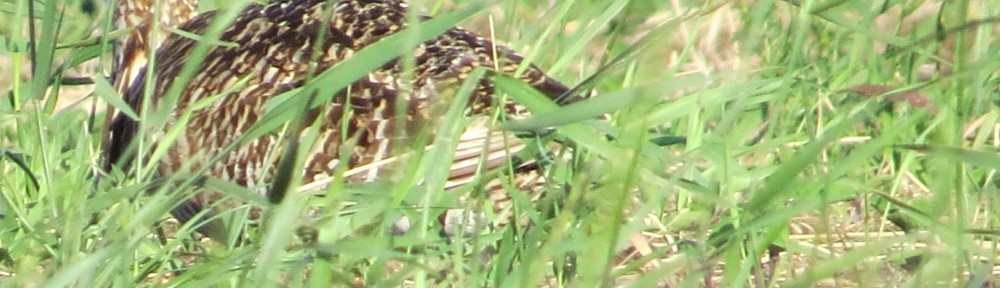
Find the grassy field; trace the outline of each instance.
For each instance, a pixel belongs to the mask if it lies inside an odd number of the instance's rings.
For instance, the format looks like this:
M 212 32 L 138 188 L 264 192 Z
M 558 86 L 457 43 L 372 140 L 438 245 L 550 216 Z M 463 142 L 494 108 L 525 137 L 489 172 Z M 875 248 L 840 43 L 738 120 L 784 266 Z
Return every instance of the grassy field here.
M 167 211 L 193 189 L 154 185 L 151 165 L 129 180 L 115 175 L 95 186 L 106 101 L 117 96 L 100 85 L 68 85 L 79 78 L 107 76 L 110 50 L 102 41 L 110 10 L 103 1 L 67 0 L 0 0 L 0 44 L 0 270 L 0 284 L 6 287 L 119 286 L 376 286 L 449 287 L 517 286 L 818 287 L 935 286 L 992 287 L 999 284 L 1000 184 L 994 173 L 1000 166 L 1000 42 L 1000 7 L 976 1 L 681 1 L 597 0 L 415 1 L 411 6 L 434 16 L 476 9 L 459 24 L 505 43 L 565 83 L 578 86 L 592 99 L 559 109 L 516 84 L 497 79 L 500 92 L 532 109 L 536 118 L 503 127 L 518 130 L 557 126 L 550 137 L 566 148 L 546 161 L 545 184 L 534 195 L 508 186 L 514 205 L 510 216 L 486 215 L 487 224 L 463 235 L 444 237 L 434 219 L 443 207 L 483 211 L 484 199 L 473 186 L 441 192 L 440 155 L 450 155 L 443 144 L 409 163 L 401 180 L 359 185 L 335 183 L 318 198 L 296 193 L 274 206 L 227 182 L 206 184 L 265 211 L 263 224 L 234 222 L 247 241 L 243 244 L 210 242 L 170 218 Z M 403 235 L 392 235 L 387 227 L 402 214 L 414 219 L 414 228 Z M 318 216 L 301 213 L 306 206 L 320 207 Z M 218 8 L 245 0 L 202 4 Z M 364 62 L 344 69 L 363 73 Z M 497 225 L 511 218 L 515 225 Z

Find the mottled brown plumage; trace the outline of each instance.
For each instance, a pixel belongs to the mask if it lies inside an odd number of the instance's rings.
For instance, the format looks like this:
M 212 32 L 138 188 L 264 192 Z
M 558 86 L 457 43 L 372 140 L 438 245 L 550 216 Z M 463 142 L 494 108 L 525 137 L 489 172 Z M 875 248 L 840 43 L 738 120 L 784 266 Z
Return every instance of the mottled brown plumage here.
M 119 93 L 124 94 L 128 89 L 128 85 L 135 81 L 140 70 L 147 65 L 150 55 L 171 32 L 169 30 L 186 22 L 197 15 L 197 0 L 160 0 L 158 8 L 154 0 L 116 0 L 118 4 L 115 8 L 113 23 L 117 29 L 127 29 L 129 32 L 114 41 L 115 56 L 112 60 L 112 81 Z M 158 15 L 152 11 L 160 11 Z
M 371 44 L 406 27 L 407 6 L 399 0 L 295 0 L 272 1 L 268 5 L 250 4 L 223 33 L 220 40 L 237 44 L 212 47 L 192 79 L 186 83 L 166 128 L 171 129 L 184 114 L 191 113 L 186 127 L 159 164 L 159 172 L 164 175 L 187 171 L 207 165 L 210 175 L 262 192 L 272 178 L 284 144 L 276 133 L 255 139 L 210 164 L 208 160 L 242 135 L 259 120 L 269 99 L 306 83 L 312 64 L 322 72 Z M 377 180 L 391 174 L 395 156 L 412 149 L 411 136 L 421 129 L 433 129 L 441 112 L 451 101 L 439 92 L 456 89 L 475 67 L 500 67 L 498 72 L 512 74 L 522 61 L 521 57 L 507 49 L 464 29 L 455 28 L 417 47 L 412 54 L 416 64 L 412 79 L 402 80 L 403 60 L 393 61 L 370 73 L 333 97 L 331 103 L 312 110 L 305 118 L 307 124 L 321 116 L 319 144 L 308 148 L 302 174 L 307 183 L 329 179 L 340 164 L 350 168 L 344 179 L 352 182 Z M 157 64 L 151 71 L 143 67 L 125 92 L 126 101 L 137 110 L 147 98 L 156 106 L 176 79 L 198 42 L 178 35 L 170 35 L 156 52 Z M 139 126 L 136 121 L 120 114 L 113 123 L 107 153 L 108 163 L 117 163 L 124 158 Z M 498 103 L 490 83 L 482 80 L 469 103 L 469 116 L 478 115 L 497 105 L 513 115 L 525 113 L 521 107 L 510 102 Z M 484 130 L 468 131 L 463 137 L 475 157 L 460 154 L 458 158 L 477 159 L 483 143 L 494 142 L 493 168 L 501 165 L 508 154 L 496 140 L 501 133 Z M 520 78 L 553 98 L 567 92 L 567 88 L 531 64 Z M 219 197 L 213 193 L 201 193 L 185 207 L 173 212 L 183 222 Z M 202 35 L 216 14 L 208 11 L 180 25 L 179 29 Z M 471 175 L 467 161 L 453 165 L 455 175 Z M 348 157 L 341 157 L 342 146 L 352 140 L 358 141 Z M 155 79 L 152 95 L 143 98 L 143 83 Z M 204 107 L 195 108 L 195 103 L 217 95 L 221 97 Z M 318 44 L 322 55 L 311 55 L 312 48 Z M 240 81 L 246 82 L 232 90 Z

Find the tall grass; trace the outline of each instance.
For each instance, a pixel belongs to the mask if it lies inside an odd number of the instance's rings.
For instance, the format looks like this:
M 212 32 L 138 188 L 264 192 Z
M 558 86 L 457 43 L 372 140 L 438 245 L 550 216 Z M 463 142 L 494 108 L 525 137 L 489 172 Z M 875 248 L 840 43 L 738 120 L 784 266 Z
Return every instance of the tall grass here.
M 67 87 L 76 76 L 103 77 L 110 50 L 98 31 L 107 31 L 108 8 L 97 2 L 98 15 L 83 12 L 88 1 L 0 1 L 0 59 L 0 158 L 0 280 L 6 286 L 473 286 L 980 286 L 997 284 L 997 167 L 1000 48 L 995 38 L 1000 8 L 974 1 L 928 2 L 812 1 L 688 2 L 609 0 L 527 1 L 413 1 L 414 10 L 440 16 L 445 27 L 457 22 L 523 52 L 526 58 L 593 98 L 562 108 L 515 80 L 486 74 L 506 97 L 527 107 L 534 117 L 499 125 L 508 130 L 544 132 L 526 142 L 539 146 L 557 143 L 565 148 L 544 157 L 546 183 L 536 195 L 506 185 L 513 202 L 514 224 L 490 214 L 471 232 L 445 238 L 434 218 L 444 207 L 491 212 L 478 184 L 443 192 L 441 162 L 451 157 L 454 132 L 467 122 L 461 114 L 461 96 L 454 100 L 430 151 L 419 150 L 396 180 L 365 184 L 334 182 L 318 197 L 292 192 L 277 206 L 249 189 L 214 179 L 201 184 L 266 211 L 261 224 L 246 220 L 247 206 L 227 213 L 230 241 L 212 242 L 197 237 L 190 225 L 180 226 L 168 217 L 168 210 L 195 191 L 194 185 L 156 185 L 194 180 L 189 174 L 156 179 L 155 164 L 140 166 L 142 178 L 111 175 L 95 186 L 105 102 L 116 97 L 106 84 Z M 419 37 L 415 33 L 386 44 L 381 51 L 336 68 L 336 75 L 362 74 Z M 278 133 L 304 102 L 271 103 L 272 115 L 253 133 Z M 405 214 L 415 226 L 405 235 L 391 235 L 388 227 Z M 308 89 L 340 89 L 332 84 L 303 87 Z M 304 207 L 318 207 L 316 215 L 303 215 Z M 472 87 L 467 84 L 453 92 L 464 96 Z M 145 142 L 145 153 L 157 156 L 154 146 Z

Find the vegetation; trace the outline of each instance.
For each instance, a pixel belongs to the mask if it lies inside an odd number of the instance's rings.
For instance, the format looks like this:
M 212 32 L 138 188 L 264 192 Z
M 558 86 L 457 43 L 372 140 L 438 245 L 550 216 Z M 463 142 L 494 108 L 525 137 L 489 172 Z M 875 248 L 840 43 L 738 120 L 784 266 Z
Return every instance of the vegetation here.
M 572 147 L 548 158 L 544 187 L 534 195 L 509 186 L 515 217 L 489 215 L 471 232 L 445 237 L 434 218 L 444 207 L 486 212 L 488 204 L 474 184 L 446 192 L 438 161 L 454 147 L 439 144 L 409 164 L 401 180 L 359 185 L 336 183 L 317 197 L 295 193 L 276 206 L 242 187 L 210 180 L 206 185 L 265 210 L 263 223 L 234 221 L 232 230 L 246 228 L 227 243 L 210 242 L 169 218 L 167 211 L 194 189 L 154 184 L 154 166 L 140 167 L 140 177 L 103 176 L 114 181 L 96 182 L 105 106 L 118 98 L 107 83 L 109 9 L 101 0 L 3 0 L 0 9 L 0 89 L 0 279 L 4 286 L 449 286 L 793 286 L 997 286 L 1000 198 L 995 170 L 1000 168 L 1000 74 L 1000 45 L 996 38 L 1000 8 L 977 1 L 679 1 L 604 0 L 410 1 L 413 8 L 434 16 L 474 8 L 462 25 L 506 43 L 561 80 L 593 95 L 590 100 L 559 109 L 516 82 L 496 77 L 498 89 L 535 112 L 532 119 L 504 124 L 510 130 L 537 131 L 557 127 L 543 138 Z M 387 231 L 400 214 L 413 219 L 413 229 L 401 236 Z M 249 1 L 225 1 L 202 6 L 229 9 Z M 366 62 L 339 68 L 348 73 L 365 72 Z M 306 206 L 322 208 L 306 216 Z M 459 123 L 461 112 L 447 117 Z M 179 174 L 173 182 L 193 179 Z

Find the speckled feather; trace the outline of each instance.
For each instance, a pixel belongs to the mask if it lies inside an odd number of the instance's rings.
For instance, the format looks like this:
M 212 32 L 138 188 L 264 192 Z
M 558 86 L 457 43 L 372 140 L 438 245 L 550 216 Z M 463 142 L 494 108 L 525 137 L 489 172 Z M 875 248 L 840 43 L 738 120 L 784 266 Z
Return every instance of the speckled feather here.
M 246 83 L 206 107 L 193 111 L 188 127 L 171 147 L 159 166 L 160 173 L 167 175 L 202 165 L 224 147 L 248 131 L 263 113 L 265 103 L 272 97 L 305 84 L 311 64 L 322 71 L 386 36 L 406 27 L 406 4 L 396 0 L 343 0 L 331 2 L 320 0 L 288 0 L 248 6 L 220 38 L 237 45 L 213 47 L 181 94 L 173 118 L 186 113 L 198 101 L 227 91 L 243 79 Z M 400 78 L 403 69 L 401 61 L 393 61 L 354 83 L 347 92 L 339 92 L 328 105 L 315 109 L 307 115 L 307 123 L 322 115 L 319 144 L 311 148 L 305 163 L 304 178 L 309 181 L 329 178 L 339 164 L 358 169 L 346 176 L 348 181 L 370 181 L 386 175 L 384 168 L 396 165 L 371 165 L 392 162 L 393 157 L 409 147 L 406 135 L 424 127 L 434 127 L 435 109 L 448 101 L 437 93 L 461 83 L 475 67 L 500 67 L 499 72 L 511 74 L 520 65 L 522 58 L 508 49 L 463 29 L 455 28 L 418 46 L 412 54 L 416 63 L 413 79 L 404 83 Z M 209 174 L 262 192 L 271 177 L 280 149 L 276 133 L 253 140 L 211 164 Z M 173 35 L 166 39 L 157 52 L 158 62 L 154 72 L 156 82 L 151 99 L 156 104 L 172 85 L 197 43 L 189 38 Z M 108 154 L 109 163 L 117 163 L 132 139 L 138 123 L 124 116 L 118 116 L 113 125 Z M 567 88 L 531 65 L 520 78 L 553 98 L 567 92 Z M 496 105 L 491 84 L 483 80 L 469 103 L 470 115 L 479 114 Z M 125 100 L 133 107 L 141 107 L 143 84 L 150 73 L 143 68 L 127 91 Z M 208 12 L 181 25 L 180 29 L 201 35 L 214 18 L 214 13 Z M 346 139 L 357 139 L 348 163 L 338 163 L 342 146 Z M 404 110 L 406 127 L 394 127 L 398 103 L 408 103 Z M 200 193 L 193 202 L 205 205 L 219 197 L 211 193 Z M 502 103 L 509 114 L 522 114 L 524 109 L 513 103 Z M 318 40 L 323 54 L 314 58 L 310 51 Z M 320 29 L 327 29 L 325 38 L 318 38 Z M 480 143 L 488 142 L 490 137 L 481 137 Z M 174 214 L 183 220 L 190 216 Z
M 112 80 L 119 93 L 124 94 L 128 89 L 128 85 L 133 83 L 141 69 L 147 65 L 150 57 L 150 46 L 158 46 L 170 33 L 169 29 L 181 25 L 197 15 L 197 0 L 159 0 L 160 7 L 154 7 L 154 0 L 114 0 L 118 3 L 114 16 L 114 26 L 118 29 L 131 29 L 125 34 L 115 39 L 113 45 L 116 52 L 112 62 Z M 160 11 L 159 15 L 152 14 L 153 10 Z M 161 21 L 156 22 L 155 17 Z

